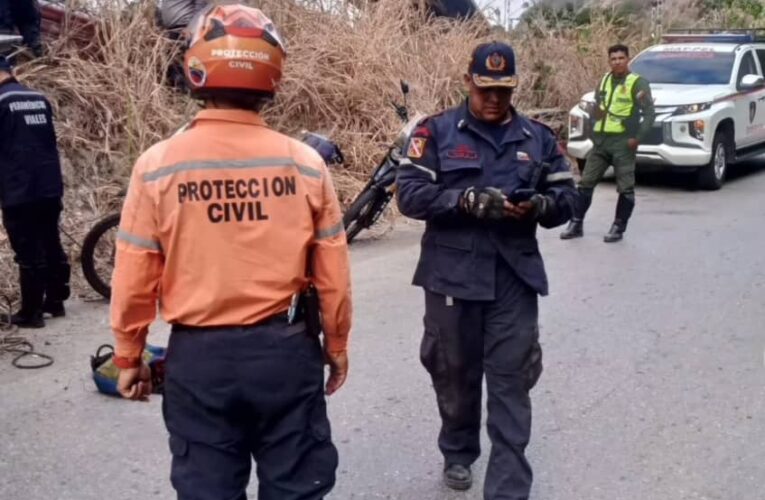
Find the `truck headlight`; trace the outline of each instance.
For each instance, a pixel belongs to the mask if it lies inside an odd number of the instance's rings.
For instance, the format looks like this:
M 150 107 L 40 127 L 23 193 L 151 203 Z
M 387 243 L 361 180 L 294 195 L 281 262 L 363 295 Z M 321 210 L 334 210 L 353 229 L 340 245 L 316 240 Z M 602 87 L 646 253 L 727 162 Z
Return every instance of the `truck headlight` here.
M 699 103 L 697 104 L 693 104 L 681 106 L 678 107 L 674 114 L 679 115 L 691 114 L 700 112 L 705 111 L 711 108 L 712 103 Z

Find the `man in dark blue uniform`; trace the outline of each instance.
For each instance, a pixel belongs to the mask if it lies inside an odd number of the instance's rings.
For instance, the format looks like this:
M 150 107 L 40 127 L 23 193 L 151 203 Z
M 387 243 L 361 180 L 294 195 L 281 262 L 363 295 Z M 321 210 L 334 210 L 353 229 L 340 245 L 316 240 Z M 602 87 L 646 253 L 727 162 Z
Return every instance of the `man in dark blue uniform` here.
M 21 309 L 9 319 L 12 323 L 22 327 L 40 328 L 44 326 L 43 313 L 48 313 L 55 317 L 65 315 L 64 302 L 69 296 L 70 265 L 61 244 L 58 223 L 62 208 L 63 182 L 50 102 L 43 95 L 20 84 L 12 75 L 9 62 L 0 55 L 0 205 L 2 209 L 3 222 L 18 263 L 21 293 Z
M 425 289 L 424 335 L 421 346 L 421 361 L 432 377 L 442 422 L 438 444 L 445 459 L 444 481 L 452 489 L 467 489 L 472 485 L 471 465 L 479 455 L 482 379 L 485 374 L 488 392 L 488 432 L 492 446 L 483 493 L 486 500 L 528 499 L 533 474 L 524 454 L 530 438 L 531 414 L 529 392 L 541 374 L 541 349 L 538 342 L 537 295 L 548 294 L 546 274 L 535 236 L 537 225 L 550 228 L 566 223 L 571 217 L 577 194 L 569 164 L 559 150 L 554 133 L 544 125 L 522 116 L 510 104 L 517 82 L 514 53 L 510 45 L 494 42 L 476 47 L 465 80 L 470 96 L 463 104 L 422 121 L 409 138 L 407 154 L 398 173 L 398 202 L 402 214 L 427 222 L 413 283 Z

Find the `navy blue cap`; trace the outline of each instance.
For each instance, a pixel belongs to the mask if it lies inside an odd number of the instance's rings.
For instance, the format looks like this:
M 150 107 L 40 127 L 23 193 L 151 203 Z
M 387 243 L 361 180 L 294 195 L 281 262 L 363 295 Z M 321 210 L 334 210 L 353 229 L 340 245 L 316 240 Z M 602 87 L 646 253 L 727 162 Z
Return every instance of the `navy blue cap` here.
M 498 87 L 515 88 L 518 82 L 516 71 L 514 50 L 507 44 L 500 42 L 491 42 L 479 45 L 474 49 L 468 71 L 471 75 L 474 84 L 479 87 Z
M 6 56 L 0 55 L 0 71 L 2 71 L 10 73 L 12 70 L 12 66 L 11 62 Z

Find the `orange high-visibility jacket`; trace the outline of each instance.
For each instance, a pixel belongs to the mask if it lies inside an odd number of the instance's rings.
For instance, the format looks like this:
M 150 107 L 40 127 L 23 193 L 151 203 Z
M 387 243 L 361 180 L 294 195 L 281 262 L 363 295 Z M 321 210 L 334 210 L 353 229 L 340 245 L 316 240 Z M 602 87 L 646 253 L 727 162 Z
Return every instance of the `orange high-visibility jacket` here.
M 112 281 L 111 324 L 116 338 L 115 355 L 133 360 L 141 355 L 150 323 L 156 318 L 157 303 L 166 322 L 193 326 L 248 325 L 288 310 L 292 295 L 305 288 L 308 252 L 313 248 L 312 280 L 319 292 L 326 346 L 330 352 L 345 352 L 351 325 L 351 304 L 349 258 L 340 209 L 329 172 L 321 158 L 311 147 L 268 128 L 257 113 L 240 110 L 207 109 L 199 112 L 188 129 L 150 148 L 139 158 L 133 170 L 117 237 L 116 263 Z

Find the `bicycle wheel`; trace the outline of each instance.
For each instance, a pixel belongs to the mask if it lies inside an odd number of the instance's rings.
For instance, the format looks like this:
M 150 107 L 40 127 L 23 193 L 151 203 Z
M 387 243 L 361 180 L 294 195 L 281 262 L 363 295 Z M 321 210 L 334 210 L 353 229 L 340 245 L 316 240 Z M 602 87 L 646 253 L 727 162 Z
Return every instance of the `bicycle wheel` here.
M 105 217 L 96 224 L 85 237 L 82 248 L 80 259 L 84 277 L 93 289 L 108 300 L 111 294 L 111 278 L 114 267 L 114 262 L 116 250 L 116 235 L 120 220 L 120 212 Z

